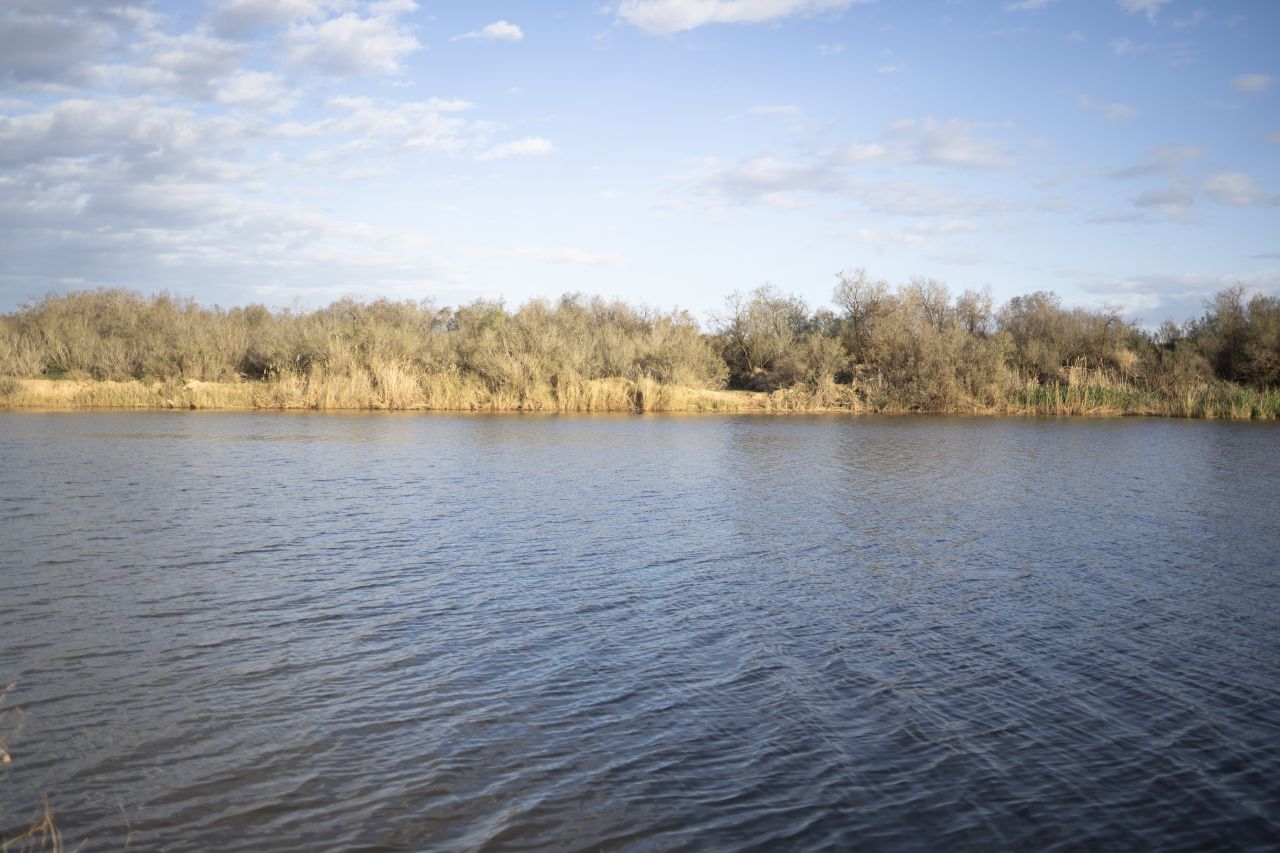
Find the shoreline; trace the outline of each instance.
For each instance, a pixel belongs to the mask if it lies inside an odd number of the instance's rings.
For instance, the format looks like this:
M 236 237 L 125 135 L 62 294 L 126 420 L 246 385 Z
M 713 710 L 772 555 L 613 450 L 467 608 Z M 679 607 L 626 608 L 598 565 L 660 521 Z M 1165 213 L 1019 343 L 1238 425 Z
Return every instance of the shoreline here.
M 1146 417 L 1239 420 L 1276 420 L 1269 397 L 1280 392 L 1264 391 L 1240 400 L 1211 398 L 1212 386 L 1179 398 L 1147 392 L 1124 395 L 1106 394 L 1091 386 L 1039 386 L 1027 392 L 1028 399 L 986 404 L 977 401 L 945 406 L 870 404 L 854 386 L 832 385 L 816 389 L 796 387 L 771 392 L 701 389 L 622 379 L 581 380 L 566 388 L 537 388 L 518 394 L 476 390 L 466 395 L 427 385 L 409 393 L 345 396 L 324 385 L 288 377 L 278 380 L 226 382 L 155 382 L 72 379 L 8 379 L 0 389 L 0 411 L 203 411 L 456 412 L 572 414 L 919 414 L 979 416 Z

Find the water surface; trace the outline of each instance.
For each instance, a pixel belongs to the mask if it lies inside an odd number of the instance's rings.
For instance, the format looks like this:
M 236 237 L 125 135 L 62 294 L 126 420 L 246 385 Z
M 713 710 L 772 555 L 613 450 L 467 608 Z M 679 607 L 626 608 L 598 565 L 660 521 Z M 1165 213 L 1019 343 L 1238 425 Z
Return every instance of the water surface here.
M 0 769 L 0 833 L 21 832 L 47 793 L 69 844 L 138 849 L 932 849 L 1266 849 L 1280 842 L 1280 434 L 1277 424 L 921 417 L 590 417 L 97 412 L 0 414 L 0 685 L 15 682 L 0 727 L 14 761 Z

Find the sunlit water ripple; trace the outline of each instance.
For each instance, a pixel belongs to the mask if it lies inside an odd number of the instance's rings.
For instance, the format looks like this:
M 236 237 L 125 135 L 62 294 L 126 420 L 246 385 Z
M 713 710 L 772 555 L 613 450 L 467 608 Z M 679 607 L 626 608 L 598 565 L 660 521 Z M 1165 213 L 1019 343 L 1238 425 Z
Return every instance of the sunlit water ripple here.
M 21 833 L 48 796 L 68 842 L 85 849 L 440 849 L 1025 849 L 1273 849 L 1280 834 L 1280 426 L 1167 421 L 842 417 L 621 417 L 0 413 L 0 682 L 17 684 L 0 710 L 0 735 L 14 759 L 0 771 L 0 832 Z

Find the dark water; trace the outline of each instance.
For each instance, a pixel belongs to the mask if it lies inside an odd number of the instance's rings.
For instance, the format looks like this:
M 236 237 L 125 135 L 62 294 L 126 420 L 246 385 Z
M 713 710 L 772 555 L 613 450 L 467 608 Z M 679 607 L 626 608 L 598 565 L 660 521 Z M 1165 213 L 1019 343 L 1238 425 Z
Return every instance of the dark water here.
M 13 413 L 0 415 L 0 685 L 14 681 L 0 729 L 14 761 L 0 768 L 0 832 L 25 829 L 47 793 L 67 842 L 102 849 L 464 849 L 1179 849 L 1275 847 L 1280 827 L 1280 426 L 1248 423 L 861 417 L 537 417 Z

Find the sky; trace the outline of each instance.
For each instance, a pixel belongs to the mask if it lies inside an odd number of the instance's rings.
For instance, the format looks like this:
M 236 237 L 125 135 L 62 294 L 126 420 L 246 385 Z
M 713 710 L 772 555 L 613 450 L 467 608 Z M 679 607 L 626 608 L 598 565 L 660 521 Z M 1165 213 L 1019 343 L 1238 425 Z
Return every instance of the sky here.
M 102 286 L 171 293 L 211 305 L 319 306 L 345 296 L 436 301 L 441 306 L 502 297 L 509 305 L 578 291 L 713 318 L 728 294 L 770 284 L 817 307 L 829 304 L 837 273 L 862 268 L 895 284 L 926 276 L 959 291 L 988 287 L 997 302 L 1042 289 L 1056 292 L 1067 305 L 1116 308 L 1147 326 L 1198 315 L 1205 298 L 1228 286 L 1280 294 L 1280 2 L 1257 0 L 621 0 L 610 2 L 367 0 L 209 0 L 202 2 L 0 0 L 0 311 L 48 294 Z

